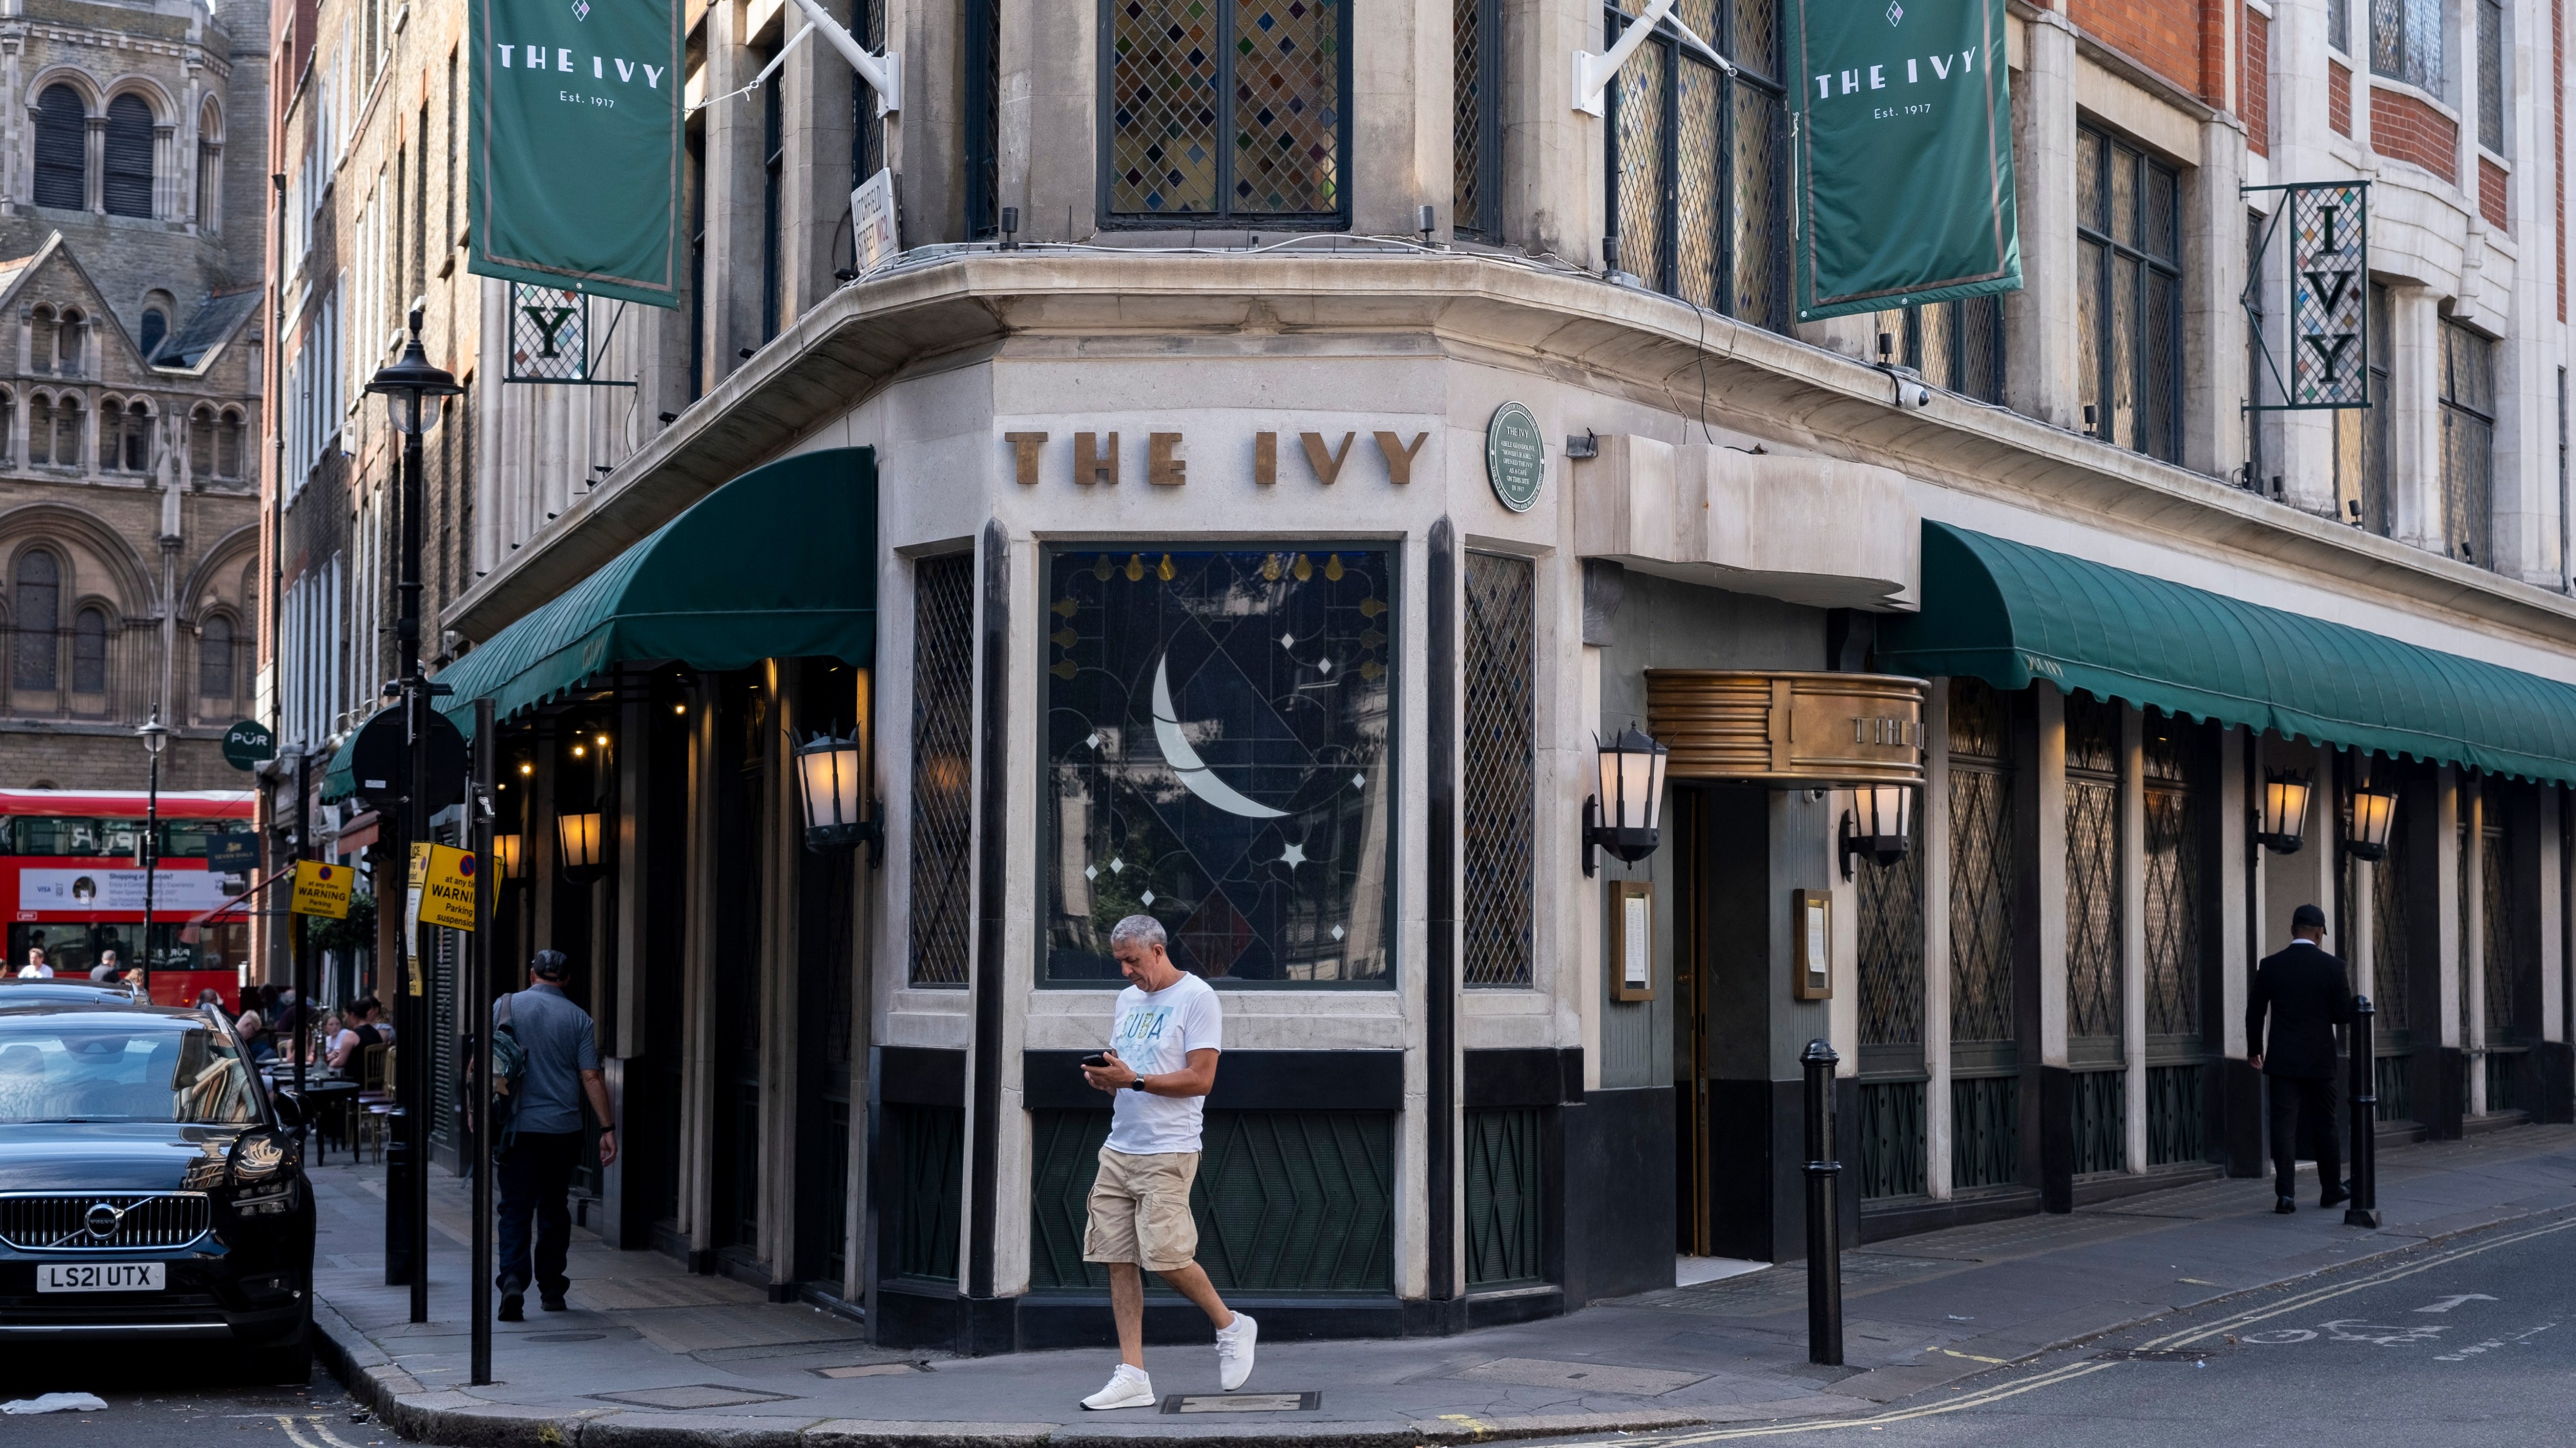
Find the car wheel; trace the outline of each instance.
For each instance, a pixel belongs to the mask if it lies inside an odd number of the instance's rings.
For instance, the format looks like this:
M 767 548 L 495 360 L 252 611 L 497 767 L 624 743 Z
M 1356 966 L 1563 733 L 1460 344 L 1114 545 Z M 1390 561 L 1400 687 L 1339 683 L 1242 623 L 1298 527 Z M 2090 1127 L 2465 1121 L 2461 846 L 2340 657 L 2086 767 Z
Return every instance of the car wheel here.
M 302 1386 L 310 1381 L 313 1370 L 313 1354 L 309 1337 L 300 1335 L 292 1344 L 253 1350 L 247 1355 L 246 1376 L 250 1382 L 283 1386 Z

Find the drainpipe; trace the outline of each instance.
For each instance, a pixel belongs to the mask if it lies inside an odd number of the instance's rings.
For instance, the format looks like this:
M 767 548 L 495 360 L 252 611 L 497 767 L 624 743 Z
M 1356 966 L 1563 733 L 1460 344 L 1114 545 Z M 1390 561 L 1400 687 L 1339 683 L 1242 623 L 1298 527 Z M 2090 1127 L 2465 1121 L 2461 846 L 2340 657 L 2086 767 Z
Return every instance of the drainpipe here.
M 271 174 L 276 221 L 271 252 L 271 321 L 268 338 L 269 385 L 267 409 L 273 456 L 269 504 L 270 586 L 268 597 L 270 668 L 270 725 L 273 737 L 283 739 L 283 505 L 286 489 L 286 444 L 280 414 L 283 402 L 283 310 L 284 244 L 286 236 L 286 173 Z

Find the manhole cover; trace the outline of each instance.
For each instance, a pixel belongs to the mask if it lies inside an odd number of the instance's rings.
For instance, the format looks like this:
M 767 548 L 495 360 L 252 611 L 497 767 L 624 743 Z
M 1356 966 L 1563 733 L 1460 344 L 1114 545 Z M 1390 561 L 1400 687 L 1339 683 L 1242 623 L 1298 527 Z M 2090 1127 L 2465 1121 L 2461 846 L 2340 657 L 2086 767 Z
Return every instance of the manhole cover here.
M 698 1384 L 589 1395 L 595 1399 L 632 1406 L 670 1410 L 685 1410 L 733 1406 L 789 1400 L 796 1396 L 753 1389 L 711 1384 Z
M 585 1332 L 573 1331 L 532 1334 L 526 1335 L 524 1341 L 542 1343 L 566 1343 L 604 1340 L 608 1334 L 601 1332 Z
M 1321 1395 L 1319 1391 L 1304 1392 L 1216 1394 L 1212 1395 L 1169 1395 L 1162 1402 L 1160 1411 L 1166 1414 L 1277 1412 L 1314 1411 L 1320 1408 Z
M 880 1363 L 876 1364 L 849 1365 L 817 1368 L 810 1370 L 814 1375 L 829 1379 L 848 1379 L 895 1375 L 933 1371 L 927 1363 Z

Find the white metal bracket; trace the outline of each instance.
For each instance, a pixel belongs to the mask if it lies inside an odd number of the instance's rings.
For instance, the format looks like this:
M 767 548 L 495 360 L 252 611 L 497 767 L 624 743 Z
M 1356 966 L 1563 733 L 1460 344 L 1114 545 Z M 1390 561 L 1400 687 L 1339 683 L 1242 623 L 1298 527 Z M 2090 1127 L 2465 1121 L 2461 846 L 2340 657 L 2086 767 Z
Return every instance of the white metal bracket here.
M 881 117 L 901 109 L 900 57 L 890 50 L 881 57 L 866 52 L 846 30 L 824 10 L 818 0 L 794 0 L 810 22 L 870 86 L 876 94 L 876 114 Z
M 1698 51 L 1731 78 L 1737 72 L 1732 63 L 1673 14 L 1677 0 L 1650 0 L 1644 11 L 1627 24 L 1606 55 L 1577 50 L 1572 56 L 1572 104 L 1574 110 L 1597 117 L 1604 115 L 1606 91 L 1612 79 L 1637 49 L 1663 24 L 1669 22 L 1686 44 Z M 810 5 L 813 0 L 798 0 Z

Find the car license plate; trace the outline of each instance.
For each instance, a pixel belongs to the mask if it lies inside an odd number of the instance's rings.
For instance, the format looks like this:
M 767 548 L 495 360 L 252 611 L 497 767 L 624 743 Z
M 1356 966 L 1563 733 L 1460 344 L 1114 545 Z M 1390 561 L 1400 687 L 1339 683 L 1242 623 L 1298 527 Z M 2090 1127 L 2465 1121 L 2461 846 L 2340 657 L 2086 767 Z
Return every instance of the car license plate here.
M 165 1264 L 157 1262 L 133 1263 L 70 1263 L 49 1262 L 38 1265 L 38 1287 L 39 1293 L 151 1291 L 163 1290 L 165 1283 Z

